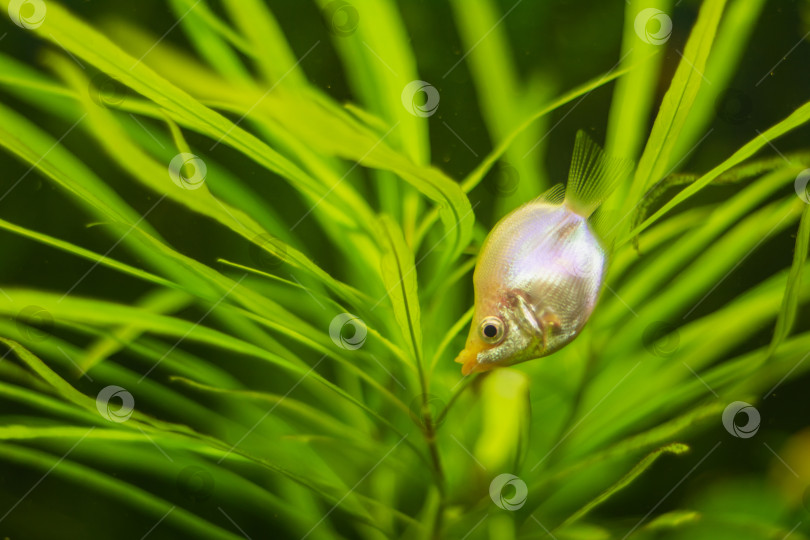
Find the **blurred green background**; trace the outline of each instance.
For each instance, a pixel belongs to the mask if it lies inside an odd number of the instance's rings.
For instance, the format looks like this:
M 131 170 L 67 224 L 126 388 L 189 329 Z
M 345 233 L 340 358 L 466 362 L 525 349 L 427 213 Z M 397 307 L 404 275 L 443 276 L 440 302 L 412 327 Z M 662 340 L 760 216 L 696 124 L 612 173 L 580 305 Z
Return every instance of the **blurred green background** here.
M 683 508 L 710 509 L 739 521 L 758 512 L 790 529 L 790 524 L 810 523 L 807 503 L 766 508 L 764 502 L 785 498 L 796 501 L 796 483 L 810 485 L 810 451 L 808 374 L 793 377 L 757 405 L 763 421 L 756 438 L 768 446 L 727 436 L 719 420 L 690 437 L 690 457 L 662 456 L 626 490 L 620 491 L 588 516 L 594 522 L 618 520 L 628 530 L 660 500 L 656 514 Z M 730 83 L 732 98 L 718 100 L 708 136 L 678 167 L 679 172 L 702 174 L 810 99 L 810 1 L 769 0 L 763 8 Z M 512 65 L 523 93 L 509 97 L 526 101 L 526 110 L 537 109 L 553 97 L 615 68 L 621 55 L 622 27 L 628 3 L 617 1 L 496 0 L 491 3 L 505 16 L 500 24 L 512 55 L 502 60 Z M 396 3 L 416 59 L 419 78 L 436 86 L 442 98 L 437 113 L 429 118 L 430 162 L 456 181 L 462 181 L 493 148 L 492 120 L 498 110 L 484 111 L 468 61 L 449 71 L 469 50 L 459 34 L 458 16 L 445 1 L 400 0 Z M 40 538 L 141 537 L 155 521 L 81 484 L 53 475 L 38 484 L 43 471 L 0 461 L 0 515 L 35 485 L 30 494 L 0 522 L 0 538 Z M 1 218 L 104 254 L 116 242 L 101 225 L 87 226 L 92 221 L 56 186 L 28 164 L 4 152 L 0 153 L 1 191 L 5 192 L 21 176 L 24 180 L 0 200 Z M 298 59 L 318 41 L 319 45 L 300 65 L 311 83 L 338 102 L 363 103 L 363 97 L 353 92 L 335 44 L 340 43 L 315 1 L 267 1 Z M 582 128 L 601 144 L 606 140 L 614 82 L 560 108 L 541 121 L 545 137 L 524 166 L 553 184 L 566 178 L 574 134 Z M 0 286 L 64 292 L 90 268 L 87 261 L 0 230 Z M 218 258 L 252 265 L 249 243 L 211 220 L 167 199 L 150 214 L 149 220 L 180 253 L 216 268 Z M 61 3 L 101 32 L 122 20 L 184 51 L 194 47 L 165 0 L 127 2 L 66 0 Z M 724 306 L 729 299 L 790 264 L 797 232 L 791 227 L 769 238 L 727 276 L 686 320 L 687 324 Z M 266 170 L 223 143 L 205 154 L 248 183 L 257 195 L 290 225 L 310 208 L 285 181 L 269 181 Z M 77 129 L 62 141 L 140 213 L 153 205 L 155 196 L 134 183 L 115 180 L 127 174 L 111 160 L 101 158 L 98 146 L 87 133 Z M 676 69 L 701 3 L 685 0 L 670 9 L 674 30 L 664 52 L 649 125 Z M 131 304 L 149 291 L 151 284 L 126 279 L 113 270 L 97 267 L 71 294 Z M 340 279 L 351 281 L 351 268 L 341 261 L 345 256 L 312 218 L 296 228 L 295 237 L 314 261 Z M 468 194 L 480 226 L 476 239 L 516 204 L 498 196 L 499 168 Z M 252 538 L 301 537 L 275 512 L 230 510 L 243 534 Z M 44 48 L 62 52 L 2 19 L 0 52 L 28 64 L 39 65 Z M 73 124 L 48 113 L 5 90 L 0 100 L 56 138 Z M 808 148 L 810 127 L 804 125 L 781 138 L 761 154 L 765 158 Z M 704 520 L 703 538 L 784 537 L 784 531 L 741 530 Z M 741 190 L 738 184 L 706 188 L 677 211 L 722 203 Z M 176 494 L 178 485 L 142 470 L 121 470 L 114 476 L 148 484 L 153 492 Z M 188 503 L 208 519 L 236 534 L 232 522 L 216 509 L 223 503 L 214 489 L 214 499 Z M 754 329 L 748 339 L 735 345 L 728 357 L 769 345 L 773 331 L 771 327 Z M 273 385 L 273 372 L 254 373 L 249 363 L 237 362 L 227 367 L 238 380 Z M 470 276 L 462 279 L 451 310 L 459 317 L 473 302 Z M 1 411 L 6 423 L 15 423 L 28 409 L 5 399 Z M 339 536 L 354 537 L 350 516 L 333 515 Z M 192 147 L 209 149 L 210 138 L 188 131 L 186 138 Z M 810 310 L 800 305 L 795 332 L 809 330 Z M 71 381 L 80 391 L 93 396 L 98 388 L 84 378 Z M 149 538 L 183 537 L 183 531 L 156 528 Z M 377 192 L 368 182 L 357 187 L 378 208 Z M 188 348 L 204 358 L 222 353 L 196 343 Z M 118 259 L 138 266 L 142 261 L 120 249 L 112 252 Z M 443 370 L 449 372 L 453 353 L 463 341 L 462 335 L 448 349 Z M 403 507 L 416 508 L 422 495 L 415 486 Z M 693 466 L 722 439 L 723 443 L 692 473 Z M 217 399 L 202 397 L 207 407 L 222 407 Z M 671 537 L 692 538 L 688 527 Z M 226 16 L 218 2 L 211 1 L 213 12 Z M 359 11 L 359 25 L 375 25 Z M 408 484 L 408 471 L 397 471 L 403 483 Z M 583 530 L 582 538 L 600 537 Z M 723 324 L 737 324 L 731 316 Z

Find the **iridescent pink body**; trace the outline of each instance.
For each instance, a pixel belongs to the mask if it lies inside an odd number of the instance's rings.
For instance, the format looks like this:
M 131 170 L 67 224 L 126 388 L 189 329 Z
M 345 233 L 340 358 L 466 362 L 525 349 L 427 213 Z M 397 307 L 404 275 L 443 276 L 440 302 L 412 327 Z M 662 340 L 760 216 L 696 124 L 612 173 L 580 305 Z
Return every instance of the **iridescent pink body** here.
M 519 207 L 495 225 L 482 246 L 474 274 L 475 303 L 470 331 L 465 347 L 455 360 L 462 364 L 462 374 L 489 370 L 498 366 L 507 366 L 548 355 L 562 348 L 578 335 L 593 312 L 601 290 L 607 265 L 607 254 L 593 230 L 590 218 L 609 194 L 632 171 L 632 163 L 623 159 L 607 156 L 582 130 L 576 137 L 566 188 L 559 183 L 537 199 Z
M 495 226 L 483 245 L 474 274 L 475 304 L 472 325 L 466 346 L 456 361 L 464 364 L 463 374 L 487 370 L 497 366 L 510 365 L 550 354 L 558 350 L 577 336 L 593 311 L 601 288 L 606 264 L 606 254 L 592 230 L 587 218 L 570 209 L 565 202 L 555 204 L 541 199 L 522 206 L 505 217 Z M 496 326 L 499 319 L 502 325 L 502 335 L 498 335 L 496 344 L 486 334 L 489 322 Z

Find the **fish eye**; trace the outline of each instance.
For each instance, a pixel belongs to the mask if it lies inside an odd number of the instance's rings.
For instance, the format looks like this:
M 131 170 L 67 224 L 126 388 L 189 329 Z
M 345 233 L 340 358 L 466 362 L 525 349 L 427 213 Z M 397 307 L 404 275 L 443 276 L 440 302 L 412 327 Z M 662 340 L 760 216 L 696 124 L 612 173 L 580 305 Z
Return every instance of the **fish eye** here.
M 485 343 L 494 344 L 499 342 L 503 339 L 504 333 L 504 328 L 503 323 L 500 318 L 492 316 L 486 318 L 480 323 L 479 331 L 481 338 Z

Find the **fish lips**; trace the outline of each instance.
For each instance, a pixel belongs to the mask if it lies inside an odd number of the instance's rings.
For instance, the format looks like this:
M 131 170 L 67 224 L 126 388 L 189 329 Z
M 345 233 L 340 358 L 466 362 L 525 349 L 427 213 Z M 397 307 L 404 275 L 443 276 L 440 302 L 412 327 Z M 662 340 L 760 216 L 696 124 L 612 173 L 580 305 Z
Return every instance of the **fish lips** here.
M 493 364 L 481 363 L 478 359 L 479 353 L 483 351 L 484 347 L 471 347 L 469 346 L 462 350 L 456 358 L 455 362 L 462 364 L 462 374 L 465 376 L 478 372 L 489 371 L 496 366 Z

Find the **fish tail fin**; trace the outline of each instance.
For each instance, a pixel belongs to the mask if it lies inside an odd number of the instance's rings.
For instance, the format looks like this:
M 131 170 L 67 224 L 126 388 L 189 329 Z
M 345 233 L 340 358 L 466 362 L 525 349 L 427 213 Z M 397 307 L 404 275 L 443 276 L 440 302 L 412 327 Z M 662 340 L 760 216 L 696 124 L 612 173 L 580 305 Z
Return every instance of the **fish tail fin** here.
M 633 167 L 632 161 L 607 155 L 584 131 L 579 130 L 576 135 L 575 144 L 569 173 L 564 202 L 572 211 L 586 218 L 590 217 L 602 203 L 625 177 L 629 174 Z

